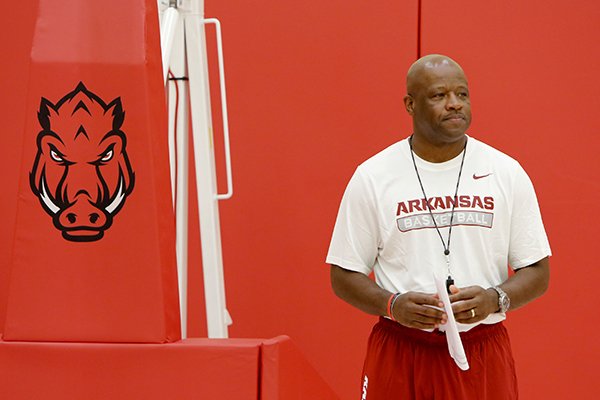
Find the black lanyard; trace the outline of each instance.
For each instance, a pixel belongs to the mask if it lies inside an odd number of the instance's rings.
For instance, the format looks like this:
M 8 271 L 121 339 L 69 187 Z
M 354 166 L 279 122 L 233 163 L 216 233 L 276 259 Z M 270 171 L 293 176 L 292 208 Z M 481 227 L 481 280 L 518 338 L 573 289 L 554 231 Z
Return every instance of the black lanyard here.
M 456 185 L 454 200 L 452 203 L 452 207 L 447 243 L 447 245 L 442 236 L 429 204 L 428 198 L 425 192 L 417 167 L 412 146 L 412 140 L 413 136 L 411 135 L 408 141 L 410 149 L 413 164 L 428 210 L 435 227 L 443 246 L 447 265 L 448 273 L 448 277 L 446 283 L 446 287 L 449 294 L 451 293 L 449 287 L 455 283 L 451 276 L 450 269 L 450 245 L 453 223 L 453 219 L 455 207 L 458 200 L 457 196 L 462 172 L 466 153 L 467 141 L 465 143 L 462 153 L 463 153 Z

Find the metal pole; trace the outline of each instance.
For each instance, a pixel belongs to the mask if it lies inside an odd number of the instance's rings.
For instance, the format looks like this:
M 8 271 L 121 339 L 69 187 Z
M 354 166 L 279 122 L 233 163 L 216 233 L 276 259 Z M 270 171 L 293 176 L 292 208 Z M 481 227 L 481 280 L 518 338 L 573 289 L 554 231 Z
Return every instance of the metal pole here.
M 194 149 L 197 193 L 204 278 L 208 336 L 212 338 L 226 338 L 231 320 L 225 304 L 225 297 L 218 200 L 230 198 L 233 192 L 223 59 L 220 23 L 216 19 L 203 20 L 204 0 L 159 0 L 165 10 L 162 19 L 161 39 L 165 77 L 170 69 L 176 78 L 189 77 L 189 92 L 184 81 L 177 81 L 179 91 L 177 117 L 175 122 L 175 92 L 173 84 L 169 89 L 169 137 L 174 201 L 176 211 L 178 276 L 182 329 L 182 337 L 187 337 L 187 317 L 188 211 L 188 153 L 189 149 L 188 136 L 190 119 L 194 144 Z M 206 44 L 204 23 L 216 24 L 222 106 L 227 182 L 227 194 L 217 194 L 216 169 L 214 154 Z M 188 95 L 190 107 L 191 119 L 188 115 Z M 184 24 L 178 24 L 178 19 L 183 19 Z
M 187 338 L 188 306 L 187 302 L 188 284 L 188 213 L 189 145 L 188 108 L 187 63 L 184 42 L 184 26 L 177 21 L 165 24 L 166 13 L 176 5 L 172 1 L 162 18 L 161 23 L 161 44 L 165 43 L 163 35 L 171 35 L 171 46 L 169 50 L 170 55 L 168 59 L 165 58 L 165 51 L 163 46 L 163 67 L 166 74 L 171 71 L 175 80 L 167 81 L 168 98 L 169 144 L 171 167 L 171 180 L 176 220 L 176 250 L 180 309 L 181 331 L 182 338 Z M 179 19 L 179 12 L 174 14 Z
M 200 229 L 203 264 L 208 334 L 210 338 L 228 338 L 228 326 L 231 320 L 226 309 L 219 215 L 217 193 L 216 170 L 214 155 L 213 134 L 211 115 L 206 43 L 203 20 L 203 0 L 196 0 L 191 3 L 191 12 L 185 16 L 185 37 L 189 78 L 192 133 L 193 133 L 196 177 L 198 205 L 200 217 Z

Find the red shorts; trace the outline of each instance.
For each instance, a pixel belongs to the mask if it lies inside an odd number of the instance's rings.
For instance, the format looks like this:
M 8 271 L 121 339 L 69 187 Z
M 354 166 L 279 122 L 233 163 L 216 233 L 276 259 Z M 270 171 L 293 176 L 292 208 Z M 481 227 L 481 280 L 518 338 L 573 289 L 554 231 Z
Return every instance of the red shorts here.
M 467 332 L 460 334 L 470 367 L 467 371 L 460 370 L 449 354 L 445 334 L 437 332 L 431 333 L 406 327 L 382 317 L 374 327 L 370 336 L 361 385 L 361 399 L 366 400 L 492 400 L 513 400 L 518 398 L 517 381 L 509 338 L 506 329 L 502 323 L 491 325 L 479 325 Z

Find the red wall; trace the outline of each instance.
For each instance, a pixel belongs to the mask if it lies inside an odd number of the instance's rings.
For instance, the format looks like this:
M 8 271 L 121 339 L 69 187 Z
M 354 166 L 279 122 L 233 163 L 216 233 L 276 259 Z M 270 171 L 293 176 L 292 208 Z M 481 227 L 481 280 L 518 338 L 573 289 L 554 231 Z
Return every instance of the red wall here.
M 228 0 L 208 3 L 206 15 L 220 17 L 224 25 L 236 192 L 234 199 L 222 205 L 223 244 L 229 307 L 235 322 L 230 331 L 233 336 L 270 336 L 283 332 L 295 339 L 316 367 L 344 399 L 356 397 L 366 338 L 374 318 L 362 315 L 333 296 L 328 284 L 328 268 L 323 262 L 341 193 L 356 164 L 410 132 L 410 122 L 403 110 L 404 75 L 416 52 L 418 1 L 365 3 L 360 1 L 248 2 Z M 599 105 L 597 67 L 600 57 L 597 50 L 600 5 L 593 1 L 570 3 L 555 0 L 538 5 L 515 0 L 491 2 L 423 0 L 421 53 L 440 52 L 454 56 L 465 68 L 472 88 L 474 120 L 470 133 L 519 159 L 534 180 L 554 254 L 552 285 L 545 297 L 512 315 L 509 321 L 523 399 L 585 398 L 592 395 L 592 379 L 600 352 L 600 343 L 593 335 L 598 303 L 592 285 L 600 276 L 596 264 L 585 249 L 594 248 L 592 224 L 582 222 L 594 215 L 587 209 L 598 195 L 598 161 L 593 153 L 600 142 L 593 134 L 591 119 Z
M 343 399 L 356 398 L 367 335 L 374 320 L 337 299 L 331 292 L 324 260 L 340 197 L 356 165 L 387 145 L 410 133 L 410 121 L 403 110 L 404 74 L 416 56 L 418 1 L 343 1 L 207 0 L 207 17 L 218 17 L 223 23 L 235 188 L 234 199 L 221 203 L 221 215 L 227 297 L 234 324 L 230 329 L 231 337 L 271 337 L 284 333 L 292 337 L 307 357 Z M 554 255 L 551 261 L 553 273 L 550 290 L 542 299 L 511 315 L 509 323 L 523 399 L 591 398 L 600 352 L 600 341 L 595 338 L 599 302 L 593 284 L 599 281 L 600 273 L 593 254 L 595 231 L 593 203 L 599 194 L 599 162 L 594 153 L 599 143 L 591 125 L 599 106 L 597 66 L 600 60 L 597 48 L 600 4 L 590 1 L 568 2 L 555 0 L 539 3 L 513 0 L 480 2 L 461 0 L 450 4 L 440 0 L 423 0 L 421 52 L 444 52 L 463 64 L 471 83 L 474 119 L 471 134 L 520 159 L 535 183 Z M 0 45 L 5 55 L 0 82 L 0 112 L 9 146 L 0 158 L 3 192 L 0 202 L 5 223 L 0 226 L 0 266 L 6 266 L 14 219 L 18 150 L 25 96 L 23 82 L 35 13 L 34 6 L 19 1 L 1 17 Z M 192 294 L 190 334 L 204 334 L 199 271 L 197 262 L 189 274 L 198 280 Z M 0 293 L 8 271 L 0 268 Z M 190 259 L 198 260 L 198 249 L 192 249 Z M 0 297 L 0 319 L 4 299 Z
M 600 3 L 593 1 L 569 2 L 565 1 L 531 2 L 498 0 L 481 2 L 463 0 L 450 4 L 441 0 L 424 1 L 423 48 L 424 52 L 444 52 L 454 55 L 462 64 L 470 78 L 474 119 L 472 134 L 516 157 L 529 173 L 535 184 L 554 255 L 551 260 L 552 275 L 550 289 L 543 298 L 522 310 L 510 315 L 509 326 L 516 358 L 522 398 L 527 399 L 593 398 L 592 384 L 598 376 L 597 364 L 600 359 L 600 343 L 596 333 L 599 302 L 596 288 L 600 272 L 593 251 L 596 247 L 597 226 L 594 222 L 595 201 L 600 196 L 598 149 L 598 125 L 594 120 L 600 106 L 598 68 L 600 62 L 599 39 Z
M 340 199 L 348 180 L 359 162 L 395 141 L 410 128 L 410 120 L 401 111 L 405 71 L 416 56 L 417 32 L 417 2 L 387 2 L 375 6 L 365 1 L 231 1 L 207 2 L 207 16 L 219 17 L 223 24 L 235 189 L 234 199 L 221 203 L 221 215 L 227 300 L 234 323 L 229 330 L 233 337 L 269 337 L 288 332 L 310 361 L 343 399 L 356 398 L 367 337 L 374 318 L 360 313 L 334 296 L 329 285 L 329 268 L 324 262 Z

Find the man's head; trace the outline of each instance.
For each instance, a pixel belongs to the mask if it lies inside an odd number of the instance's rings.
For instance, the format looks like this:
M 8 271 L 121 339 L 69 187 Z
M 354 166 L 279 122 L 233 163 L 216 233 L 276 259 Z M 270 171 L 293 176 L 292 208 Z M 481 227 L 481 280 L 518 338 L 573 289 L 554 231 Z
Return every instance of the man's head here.
M 471 122 L 471 114 L 468 84 L 466 77 L 461 67 L 453 60 L 446 56 L 434 54 L 425 56 L 416 61 L 410 68 L 407 75 L 407 94 L 404 98 L 406 110 L 412 116 L 414 133 L 432 144 L 440 145 L 452 143 L 462 139 Z

